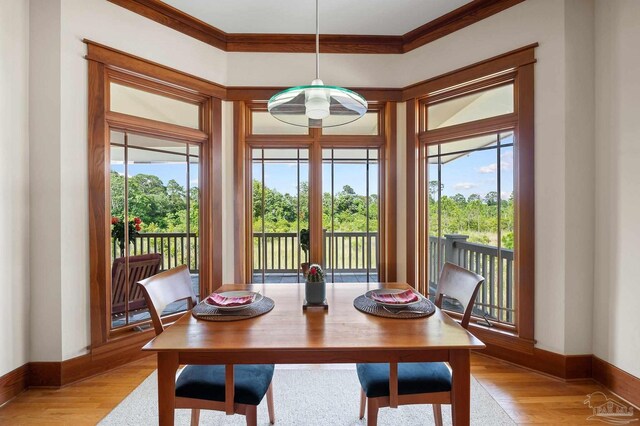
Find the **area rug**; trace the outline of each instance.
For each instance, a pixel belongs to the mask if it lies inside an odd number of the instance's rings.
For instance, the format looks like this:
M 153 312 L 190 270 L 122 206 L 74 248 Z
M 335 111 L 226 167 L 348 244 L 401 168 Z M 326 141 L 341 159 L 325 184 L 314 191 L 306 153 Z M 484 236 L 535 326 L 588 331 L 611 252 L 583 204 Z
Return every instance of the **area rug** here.
M 347 426 L 366 425 L 366 417 L 362 420 L 358 420 L 360 388 L 355 369 L 304 369 L 276 368 L 273 384 L 275 405 L 276 425 L 285 426 Z M 156 373 L 154 372 L 101 421 L 100 425 L 158 425 L 157 384 Z M 471 425 L 511 425 L 515 424 L 500 406 L 472 376 L 471 385 Z M 401 406 L 397 409 L 383 408 L 379 410 L 378 421 L 379 426 L 404 426 L 433 424 L 433 412 L 430 405 Z M 242 426 L 246 425 L 244 416 L 239 415 L 227 416 L 221 412 L 202 410 L 200 421 L 200 425 L 225 425 Z M 258 424 L 265 426 L 269 424 L 265 398 L 258 408 Z M 190 410 L 176 410 L 176 425 L 190 425 Z M 451 424 L 450 406 L 443 405 L 443 424 Z

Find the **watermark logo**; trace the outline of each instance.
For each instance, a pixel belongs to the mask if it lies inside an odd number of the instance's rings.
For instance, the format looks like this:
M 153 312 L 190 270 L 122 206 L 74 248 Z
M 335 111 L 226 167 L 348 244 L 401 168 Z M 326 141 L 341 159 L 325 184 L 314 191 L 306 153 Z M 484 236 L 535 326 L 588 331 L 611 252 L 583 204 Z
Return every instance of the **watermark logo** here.
M 582 402 L 592 410 L 592 415 L 587 418 L 587 420 L 601 421 L 602 422 L 615 425 L 623 425 L 638 421 L 639 420 L 634 414 L 634 408 L 624 404 L 614 399 L 608 397 L 602 392 L 597 391 L 587 395 L 587 398 Z

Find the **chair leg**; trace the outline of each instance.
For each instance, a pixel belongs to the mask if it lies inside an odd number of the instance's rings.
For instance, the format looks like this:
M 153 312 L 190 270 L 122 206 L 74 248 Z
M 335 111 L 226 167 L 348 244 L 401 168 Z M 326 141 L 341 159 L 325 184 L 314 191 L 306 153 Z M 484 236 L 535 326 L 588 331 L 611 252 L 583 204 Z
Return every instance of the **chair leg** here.
M 274 424 L 275 422 L 274 406 L 273 395 L 273 384 L 271 383 L 268 388 L 266 396 L 267 402 L 268 411 L 270 424 Z
M 200 409 L 192 409 L 191 412 L 191 426 L 197 426 L 199 425 Z
M 369 398 L 367 402 L 367 426 L 377 426 L 378 405 L 378 401 L 375 399 Z
M 361 389 L 360 411 L 359 418 L 359 419 L 363 419 L 365 414 L 366 400 L 366 395 L 363 389 Z
M 245 414 L 247 426 L 257 426 L 257 406 L 250 405 L 252 406 L 247 406 Z
M 442 416 L 442 409 L 440 404 L 433 404 L 432 406 L 433 408 L 435 424 L 437 426 L 441 426 L 443 425 Z

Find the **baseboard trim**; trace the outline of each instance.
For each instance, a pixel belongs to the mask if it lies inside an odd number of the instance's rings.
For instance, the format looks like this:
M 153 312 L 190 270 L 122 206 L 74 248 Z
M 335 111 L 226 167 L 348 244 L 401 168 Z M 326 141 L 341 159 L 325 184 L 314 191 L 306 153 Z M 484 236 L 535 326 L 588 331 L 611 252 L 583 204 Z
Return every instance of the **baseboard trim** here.
M 153 337 L 148 333 L 142 333 L 138 336 L 108 343 L 94 349 L 90 353 L 66 360 L 62 362 L 33 362 L 29 364 L 28 387 L 62 387 L 97 375 L 150 355 L 149 353 L 142 352 L 141 348 Z
M 630 374 L 623 370 L 593 355 L 592 358 L 593 379 L 601 384 L 619 396 L 637 407 L 640 407 L 640 378 Z
M 481 354 L 488 355 L 529 369 L 547 374 L 561 379 L 568 380 L 585 379 L 592 378 L 592 355 L 563 355 L 533 347 L 531 353 L 527 353 L 486 342 L 486 348 L 477 352 Z
M 0 405 L 2 405 L 16 396 L 27 388 L 28 384 L 29 368 L 29 364 L 27 363 L 11 371 L 0 377 Z
M 60 362 L 32 362 L 19 367 L 0 377 L 0 406 L 29 388 L 47 387 L 59 388 L 111 370 L 134 361 L 151 355 L 140 350 L 148 340 L 148 335 L 142 335 L 124 344 L 105 345 L 88 354 Z M 536 348 L 530 353 L 524 353 L 518 350 L 513 350 L 487 342 L 486 349 L 476 352 L 564 380 L 593 379 L 622 398 L 636 406 L 640 406 L 640 379 L 593 355 L 563 355 Z

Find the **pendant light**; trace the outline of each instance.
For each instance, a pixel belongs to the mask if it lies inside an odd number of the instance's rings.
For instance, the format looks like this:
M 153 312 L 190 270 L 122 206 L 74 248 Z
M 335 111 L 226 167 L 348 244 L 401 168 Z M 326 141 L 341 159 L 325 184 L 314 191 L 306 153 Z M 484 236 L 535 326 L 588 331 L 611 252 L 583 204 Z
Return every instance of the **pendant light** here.
M 355 121 L 364 115 L 368 108 L 367 102 L 362 96 L 355 92 L 341 87 L 324 85 L 319 76 L 319 13 L 318 0 L 316 0 L 316 77 L 310 85 L 293 87 L 287 89 L 274 95 L 268 102 L 268 110 L 273 117 L 283 122 L 297 126 L 313 128 L 333 127 L 343 125 Z

